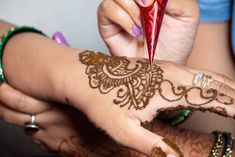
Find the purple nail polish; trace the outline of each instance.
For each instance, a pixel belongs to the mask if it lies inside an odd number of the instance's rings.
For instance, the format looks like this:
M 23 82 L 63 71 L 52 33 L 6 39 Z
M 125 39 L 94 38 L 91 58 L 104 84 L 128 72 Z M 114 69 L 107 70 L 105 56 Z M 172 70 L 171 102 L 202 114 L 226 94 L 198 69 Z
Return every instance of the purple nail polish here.
M 139 36 L 142 35 L 142 31 L 139 27 L 135 25 L 133 28 L 133 30 L 132 30 L 135 36 Z
M 147 3 L 147 0 L 141 0 L 144 5 Z
M 58 42 L 58 43 L 63 44 L 69 46 L 69 45 L 65 38 L 62 34 L 63 33 L 57 32 L 52 36 L 52 39 Z

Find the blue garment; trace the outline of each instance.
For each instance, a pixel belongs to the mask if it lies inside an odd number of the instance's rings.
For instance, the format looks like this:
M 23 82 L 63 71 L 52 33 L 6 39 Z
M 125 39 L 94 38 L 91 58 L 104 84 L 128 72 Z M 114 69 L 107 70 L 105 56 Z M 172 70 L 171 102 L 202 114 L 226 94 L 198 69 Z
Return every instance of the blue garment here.
M 202 23 L 211 23 L 220 22 L 224 22 L 232 20 L 232 31 L 231 29 L 232 37 L 232 41 L 234 56 L 235 54 L 235 3 L 233 3 L 233 0 L 198 0 L 200 7 L 200 19 Z

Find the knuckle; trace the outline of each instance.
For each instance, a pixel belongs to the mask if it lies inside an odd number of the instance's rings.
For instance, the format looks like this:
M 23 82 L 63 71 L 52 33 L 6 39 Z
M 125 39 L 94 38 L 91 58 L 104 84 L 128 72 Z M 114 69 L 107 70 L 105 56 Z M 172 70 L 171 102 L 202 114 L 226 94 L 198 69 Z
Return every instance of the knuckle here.
M 109 9 L 110 2 L 108 0 L 104 0 L 99 7 L 98 10 L 100 14 L 106 14 L 107 12 L 108 7 Z
M 168 69 L 170 70 L 174 70 L 178 69 L 177 65 L 176 64 L 172 62 L 167 62 L 169 63 L 164 63 L 164 65 L 163 66 Z

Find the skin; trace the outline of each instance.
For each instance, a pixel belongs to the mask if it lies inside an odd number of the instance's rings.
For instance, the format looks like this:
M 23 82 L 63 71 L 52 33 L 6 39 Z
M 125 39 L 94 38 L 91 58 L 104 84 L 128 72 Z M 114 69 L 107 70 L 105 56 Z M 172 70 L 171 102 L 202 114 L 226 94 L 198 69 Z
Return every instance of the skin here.
M 120 157 L 125 155 L 129 157 L 146 157 L 144 154 L 137 152 L 122 146 L 118 144 L 111 139 L 92 125 L 82 113 L 68 106 L 58 106 L 36 115 L 36 120 L 40 126 L 40 131 L 36 133 L 32 136 L 33 140 L 44 150 L 49 150 L 64 156 L 78 156 L 99 157 L 103 154 L 107 154 L 105 156 Z M 185 157 L 207 157 L 213 145 L 214 138 L 212 135 L 208 134 L 199 133 L 183 129 L 178 128 L 174 128 L 158 121 L 155 121 L 145 126 L 148 130 L 165 137 L 169 139 L 178 145 L 182 151 Z M 23 128 L 25 121 L 29 121 L 29 115 L 24 113 L 1 106 L 0 109 L 0 117 L 6 121 Z M 9 85 L 4 84 L 1 88 L 5 88 Z M 29 113 L 29 108 L 24 111 Z M 90 136 L 91 134 L 96 136 Z
M 227 76 L 231 79 L 235 80 L 235 63 L 232 55 L 231 42 L 231 23 L 229 22 L 206 24 L 200 24 L 197 32 L 197 28 L 199 19 L 198 3 L 192 0 L 188 1 L 183 1 L 173 0 L 168 2 L 167 9 L 164 19 L 155 58 L 158 58 L 164 60 L 171 60 L 178 63 L 185 64 L 190 67 L 207 70 L 222 74 L 226 77 L 221 78 L 221 82 L 226 82 Z M 108 46 L 113 55 L 137 57 L 147 58 L 147 51 L 140 48 L 138 41 L 142 40 L 142 37 L 135 37 L 132 30 L 135 24 L 141 28 L 143 27 L 137 22 L 140 15 L 138 6 L 145 6 L 139 1 L 130 0 L 128 1 L 121 1 L 115 0 L 111 1 L 107 0 L 102 2 L 99 8 L 99 26 L 101 35 Z M 213 122 L 215 118 L 221 124 L 220 128 L 231 128 L 230 131 L 235 132 L 233 127 L 234 123 L 214 117 L 195 113 L 186 124 L 183 124 L 184 127 L 202 131 L 209 132 L 216 127 L 211 126 L 207 130 L 202 126 L 207 123 L 201 124 L 201 121 L 205 121 L 205 117 L 207 119 L 208 123 Z M 118 42 L 123 41 L 122 46 L 116 46 L 117 40 Z M 174 42 L 176 41 L 183 41 L 188 44 L 180 45 L 180 42 Z M 169 42 L 166 44 L 171 46 L 162 46 L 164 41 Z M 127 53 L 133 51 L 125 51 L 127 50 L 134 50 L 138 53 Z M 146 5 L 147 6 L 153 2 L 149 0 Z M 194 39 L 196 36 L 195 45 L 194 44 L 194 40 L 187 40 L 190 39 Z M 121 15 L 117 17 L 119 11 Z M 217 66 L 219 62 L 221 66 Z M 176 40 L 171 40 L 172 37 Z M 186 57 L 190 55 L 189 59 Z M 113 7 L 115 5 L 119 7 Z M 112 11 L 108 9 L 112 8 Z M 171 50 L 172 47 L 175 50 Z
M 9 105 L 10 106 L 14 109 L 15 105 L 14 107 L 15 103 L 17 106 L 17 108 L 21 109 L 22 112 L 25 112 L 25 106 L 27 106 L 27 103 L 31 103 L 32 101 L 29 100 L 33 98 L 31 98 L 28 96 L 18 91 L 13 91 L 16 93 L 10 93 L 10 95 L 14 95 L 15 94 L 16 96 L 12 98 L 14 98 L 16 99 L 12 99 L 12 102 L 11 100 L 12 103 L 8 103 L 8 102 L 5 98 L 5 103 L 6 101 L 5 105 Z M 47 108 L 45 105 L 45 107 L 41 107 L 40 110 L 38 109 L 31 112 L 29 113 L 36 113 L 37 110 L 41 112 L 48 109 Z M 151 4 L 153 2 L 148 1 L 146 5 L 147 6 Z M 145 6 L 140 2 L 142 1 L 138 1 L 139 4 Z M 174 10 L 173 13 L 171 10 L 170 14 L 174 14 Z M 172 7 L 173 5 L 174 7 L 174 3 L 169 3 L 172 4 L 173 4 Z M 173 7 L 172 9 L 168 9 L 170 10 L 174 9 Z M 37 106 L 39 106 L 38 103 Z M 17 103 L 20 102 L 22 103 Z M 185 15 L 184 13 L 183 15 Z M 16 94 L 17 92 L 17 95 Z
M 25 93 L 43 100 L 54 101 L 58 101 L 65 104 L 68 97 L 72 105 L 81 111 L 97 126 L 104 130 L 116 141 L 126 146 L 139 151 L 147 155 L 151 155 L 153 147 L 157 146 L 161 148 L 164 152 L 178 156 L 174 150 L 162 141 L 162 137 L 151 132 L 140 126 L 141 122 L 151 121 L 159 110 L 175 107 L 180 104 L 190 105 L 183 98 L 175 102 L 171 102 L 167 101 L 156 92 L 147 106 L 143 110 L 129 109 L 126 107 L 121 108 L 115 105 L 113 101 L 117 95 L 117 90 L 113 90 L 107 94 L 103 94 L 98 90 L 90 88 L 89 79 L 86 73 L 87 66 L 79 61 L 78 53 L 82 55 L 81 51 L 60 45 L 40 35 L 31 33 L 23 33 L 13 37 L 6 46 L 3 57 L 4 69 L 9 84 Z M 186 67 L 176 65 L 172 63 L 159 62 L 155 65 L 162 68 L 164 72 L 164 78 L 173 82 L 173 86 L 184 86 L 191 89 L 191 82 L 195 74 Z M 219 93 L 226 93 L 226 96 L 234 98 L 234 82 L 230 80 L 229 84 L 222 85 L 229 88 L 220 88 L 222 83 L 213 76 L 216 80 L 211 87 L 215 89 Z M 225 107 L 230 117 L 235 114 L 234 109 L 227 106 L 223 103 L 214 101 L 206 104 L 207 105 L 202 107 L 220 106 Z M 190 96 L 195 103 L 200 103 L 201 99 L 197 91 L 193 91 Z M 172 91 L 167 88 L 171 86 L 166 84 L 160 88 L 169 96 Z M 130 62 L 130 68 L 134 66 L 137 60 L 133 59 L 128 59 Z M 203 89 L 203 93 L 207 91 L 211 89 Z M 185 81 L 176 78 L 185 78 Z M 139 60 L 145 62 L 145 60 Z M 194 109 L 200 109 L 196 107 Z
M 139 6 L 146 7 L 152 4 L 153 0 L 147 0 L 145 5 L 139 0 L 105 0 L 101 2 L 98 10 L 98 14 L 99 30 L 102 38 L 110 50 L 111 54 L 117 56 L 124 56 L 138 58 L 148 58 L 148 54 L 145 44 L 146 46 L 145 40 L 143 36 L 138 36 L 138 37 L 133 34 L 133 28 L 137 26 L 143 31 L 140 19 L 140 11 Z M 162 26 L 155 57 L 156 59 L 172 61 L 181 64 L 185 64 L 192 50 L 198 26 L 199 20 L 199 9 L 196 0 L 169 0 L 166 8 L 166 12 L 163 21 Z M 180 42 L 174 42 L 176 41 L 182 41 Z
M 187 63 L 187 65 L 191 67 L 200 69 L 204 69 L 216 72 L 235 80 L 235 65 L 234 58 L 231 46 L 231 22 L 224 22 L 222 23 L 211 23 L 213 24 L 208 23 L 200 24 L 199 29 L 197 34 L 194 48 L 190 57 Z M 225 128 L 230 132 L 234 133 L 234 121 L 228 121 L 212 116 L 202 116 L 201 114 L 195 113 L 185 125 L 185 127 L 190 127 L 190 128 L 200 130 L 197 128 L 202 128 L 203 124 L 198 123 L 203 119 L 208 119 L 206 123 L 211 123 L 212 121 L 216 121 L 220 124 L 220 129 Z M 211 131 L 211 127 L 214 129 L 213 125 L 209 125 L 207 131 Z M 190 126 L 190 123 L 194 123 L 196 125 Z M 226 82 L 226 78 L 222 82 Z M 219 67 L 218 65 L 219 62 Z
M 153 3 L 153 0 L 146 0 L 146 4 L 139 0 L 103 0 L 99 6 L 98 11 L 98 21 L 99 31 L 101 36 L 103 40 L 106 44 L 109 49 L 111 54 L 115 56 L 125 56 L 137 58 L 148 58 L 148 53 L 142 26 L 140 18 L 140 7 L 147 7 Z M 196 35 L 199 22 L 199 10 L 198 5 L 196 0 L 169 0 L 167 5 L 166 10 L 163 21 L 155 56 L 156 59 L 172 61 L 176 63 L 182 64 L 186 64 L 188 58 L 192 50 Z M 139 36 L 133 35 L 133 30 L 136 26 L 140 28 L 143 34 Z M 167 115 L 163 114 L 161 117 L 167 118 L 174 117 L 177 113 L 173 112 Z M 180 42 L 174 42 L 176 41 L 182 41 Z

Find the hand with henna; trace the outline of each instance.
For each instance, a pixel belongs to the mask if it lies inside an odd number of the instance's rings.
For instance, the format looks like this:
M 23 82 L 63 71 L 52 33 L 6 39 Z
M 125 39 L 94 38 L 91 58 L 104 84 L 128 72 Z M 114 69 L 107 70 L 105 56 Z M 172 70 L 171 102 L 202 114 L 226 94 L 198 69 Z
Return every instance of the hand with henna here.
M 148 122 L 152 121 L 157 114 L 162 111 L 185 107 L 197 110 L 209 110 L 227 116 L 234 117 L 235 113 L 234 90 L 234 82 L 227 79 L 224 81 L 223 77 L 217 74 L 211 73 L 214 80 L 209 87 L 205 89 L 191 85 L 195 75 L 200 70 L 196 70 L 166 62 L 159 62 L 150 66 L 146 60 L 138 59 L 131 59 L 123 57 L 111 57 L 103 54 L 90 51 L 82 51 L 60 45 L 43 36 L 32 33 L 23 33 L 13 37 L 5 47 L 3 59 L 5 75 L 10 85 L 31 96 L 48 101 L 57 101 L 62 103 L 71 102 L 71 105 L 83 112 L 95 125 L 103 130 L 116 141 L 121 144 L 150 156 L 159 155 L 165 156 L 169 155 L 182 156 L 178 148 L 163 137 L 152 132 L 141 126 L 142 123 Z M 182 103 L 182 107 L 177 105 Z
M 133 58 L 148 58 L 148 54 L 146 46 L 145 39 L 142 37 L 143 33 L 143 29 L 140 16 L 140 6 L 147 7 L 153 3 L 153 0 L 103 0 L 100 5 L 98 10 L 98 14 L 99 30 L 102 37 L 104 41 L 108 47 L 111 53 L 116 56 L 125 56 Z M 185 64 L 192 50 L 198 26 L 199 22 L 199 8 L 196 0 L 168 0 L 168 3 L 162 25 L 162 27 L 159 38 L 158 46 L 156 50 L 156 58 L 162 60 L 169 60 L 181 64 Z
M 59 154 L 59 155 L 67 157 L 138 157 L 146 157 L 146 155 L 122 146 L 116 143 L 111 139 L 96 128 L 90 122 L 82 113 L 71 107 L 66 105 L 61 106 L 44 103 L 38 103 L 36 107 L 26 103 L 24 106 L 24 112 L 22 112 L 22 108 L 16 108 L 18 107 L 16 103 L 10 106 L 0 105 L 0 118 L 10 123 L 23 128 L 26 121 L 29 121 L 30 115 L 32 110 L 37 113 L 36 116 L 36 121 L 40 127 L 40 130 L 32 135 L 33 141 L 39 145 L 42 149 Z M 212 135 L 208 134 L 199 133 L 187 130 L 171 127 L 155 120 L 154 122 L 144 126 L 149 130 L 164 137 L 166 137 L 179 146 L 185 157 L 207 157 L 213 145 L 214 139 Z M 0 89 L 5 91 L 10 88 L 8 85 L 4 84 Z M 50 109 L 41 112 L 41 110 L 46 104 Z

